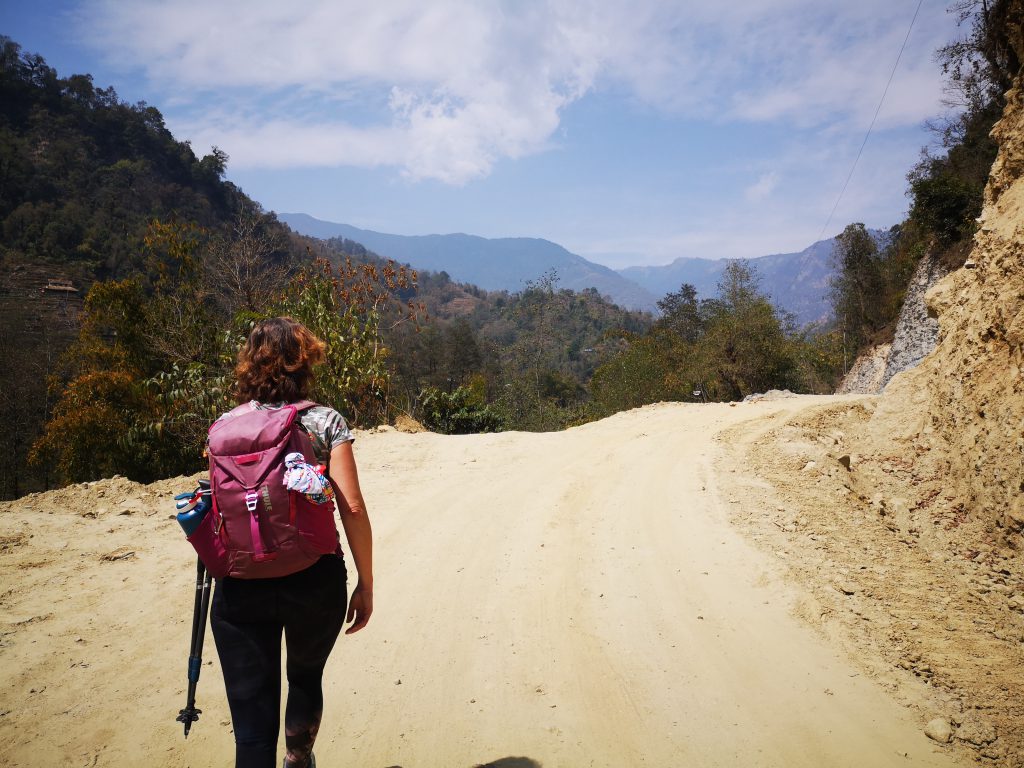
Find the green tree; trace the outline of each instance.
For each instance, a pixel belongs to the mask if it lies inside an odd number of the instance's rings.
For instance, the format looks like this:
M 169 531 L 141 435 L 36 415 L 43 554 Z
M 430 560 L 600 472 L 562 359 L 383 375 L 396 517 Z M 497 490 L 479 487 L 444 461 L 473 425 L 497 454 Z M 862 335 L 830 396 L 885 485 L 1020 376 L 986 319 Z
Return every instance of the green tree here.
M 645 336 L 624 336 L 627 347 L 597 368 L 590 382 L 590 391 L 595 415 L 601 417 L 660 401 L 686 399 L 673 385 L 673 379 L 678 370 L 673 364 L 673 352 L 677 352 L 677 341 L 653 331 Z
M 327 350 L 326 362 L 317 370 L 314 397 L 341 410 L 353 424 L 377 424 L 387 421 L 389 410 L 390 371 L 386 363 L 390 353 L 382 334 L 382 322 L 390 307 L 393 311 L 394 324 L 415 323 L 418 316 L 415 308 L 403 305 L 395 299 L 395 294 L 414 285 L 413 273 L 388 261 L 380 271 L 372 264 L 355 265 L 349 258 L 336 268 L 324 259 L 317 259 L 290 281 L 285 297 L 275 308 L 274 314 L 287 314 L 302 322 L 325 343 Z
M 719 296 L 698 302 L 693 287 L 685 285 L 660 303 L 664 314 L 647 335 L 625 337 L 626 347 L 615 353 L 596 370 L 590 385 L 596 413 L 601 415 L 662 400 L 688 401 L 737 399 L 751 393 L 774 388 L 800 388 L 803 382 L 800 376 L 801 345 L 790 321 L 773 307 L 768 298 L 759 292 L 756 272 L 747 262 L 735 261 L 728 265 L 719 284 Z
M 466 318 L 459 318 L 446 327 L 444 342 L 447 361 L 447 370 L 449 378 L 454 382 L 458 384 L 464 383 L 473 374 L 479 371 L 483 361 L 482 355 L 475 333 Z
M 968 109 L 976 109 L 990 102 L 997 102 L 1001 108 L 1005 103 L 1005 94 L 1012 87 L 1014 78 L 1021 69 L 1021 61 L 1014 46 L 1014 34 L 1019 39 L 1024 23 L 1024 5 L 1018 0 L 957 0 L 950 6 L 950 12 L 957 14 L 959 25 L 970 24 L 967 36 L 943 46 L 938 50 L 937 57 L 947 78 L 948 86 Z
M 673 333 L 686 342 L 693 343 L 698 339 L 703 331 L 701 314 L 696 289 L 692 284 L 683 284 L 679 291 L 667 293 L 657 304 L 661 314 L 657 326 Z
M 431 430 L 445 434 L 467 434 L 499 431 L 502 426 L 501 418 L 491 406 L 487 404 L 481 387 L 460 386 L 449 392 L 433 387 L 424 390 L 420 397 L 420 404 L 424 425 Z
M 885 324 L 880 303 L 885 291 L 879 248 L 874 238 L 861 223 L 848 225 L 837 238 L 834 253 L 836 268 L 831 287 L 832 306 L 837 322 L 854 347 L 861 345 Z
M 724 399 L 738 399 L 752 393 L 798 386 L 795 355 L 791 338 L 793 331 L 791 324 L 773 307 L 769 299 L 759 292 L 757 274 L 753 267 L 743 260 L 735 260 L 728 265 L 719 284 L 719 298 L 705 301 L 702 305 L 703 322 L 706 329 L 699 345 L 701 353 L 711 361 L 707 377 L 709 386 L 717 390 L 716 395 Z

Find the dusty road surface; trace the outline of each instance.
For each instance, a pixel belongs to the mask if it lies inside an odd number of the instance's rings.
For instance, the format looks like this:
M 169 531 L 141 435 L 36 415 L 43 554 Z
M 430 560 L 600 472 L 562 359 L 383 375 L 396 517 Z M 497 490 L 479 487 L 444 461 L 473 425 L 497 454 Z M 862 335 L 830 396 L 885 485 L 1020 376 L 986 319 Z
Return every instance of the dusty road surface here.
M 355 448 L 377 538 L 376 612 L 367 630 L 340 640 L 325 677 L 326 711 L 316 750 L 319 766 L 415 767 L 754 766 L 786 768 L 967 765 L 969 760 L 923 735 L 929 713 L 903 705 L 793 613 L 803 588 L 785 578 L 777 559 L 750 544 L 730 522 L 737 491 L 749 480 L 713 436 L 745 422 L 754 433 L 771 420 L 823 402 L 819 397 L 730 405 L 656 405 L 557 434 L 510 433 L 458 437 L 390 432 L 360 435 Z M 191 553 L 172 519 L 168 493 L 189 487 L 185 479 L 142 487 L 116 478 L 1 505 L 0 748 L 10 766 L 229 766 L 234 755 L 229 720 L 212 639 L 199 690 L 200 719 L 186 743 L 174 718 L 183 702 L 194 571 Z

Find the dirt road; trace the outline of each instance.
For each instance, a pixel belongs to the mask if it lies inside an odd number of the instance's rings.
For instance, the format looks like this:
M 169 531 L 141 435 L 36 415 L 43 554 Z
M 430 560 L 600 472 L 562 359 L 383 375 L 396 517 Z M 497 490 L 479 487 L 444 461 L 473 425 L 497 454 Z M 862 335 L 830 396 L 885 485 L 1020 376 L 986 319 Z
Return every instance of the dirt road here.
M 361 435 L 355 448 L 377 536 L 376 614 L 365 632 L 340 640 L 325 678 L 326 711 L 316 750 L 320 766 L 468 768 L 489 763 L 506 768 L 598 766 L 963 766 L 923 733 L 924 714 L 904 707 L 793 613 L 802 588 L 785 580 L 777 560 L 750 545 L 728 520 L 750 478 L 728 461 L 713 435 L 744 422 L 757 432 L 771 414 L 794 413 L 822 399 L 801 400 L 730 405 L 656 405 L 561 433 L 450 437 L 392 432 Z M 211 640 L 200 686 L 202 717 L 186 743 L 174 718 L 183 701 L 193 569 L 164 495 L 188 483 L 180 480 L 145 487 L 114 479 L 3 505 L 0 743 L 9 766 L 228 766 L 233 752 L 227 710 Z

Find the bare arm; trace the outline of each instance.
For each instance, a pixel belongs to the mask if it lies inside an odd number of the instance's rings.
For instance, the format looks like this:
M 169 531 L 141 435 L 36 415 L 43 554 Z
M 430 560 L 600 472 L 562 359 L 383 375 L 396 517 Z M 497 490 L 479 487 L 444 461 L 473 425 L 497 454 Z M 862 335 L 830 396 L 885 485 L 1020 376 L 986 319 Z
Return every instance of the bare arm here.
M 346 631 L 348 635 L 363 629 L 369 619 L 373 609 L 372 530 L 358 481 L 358 475 L 351 442 L 347 442 L 335 447 L 330 454 L 329 474 L 336 483 L 341 492 L 338 505 L 342 524 L 351 550 L 358 576 L 358 580 L 349 605 L 347 620 L 354 622 Z

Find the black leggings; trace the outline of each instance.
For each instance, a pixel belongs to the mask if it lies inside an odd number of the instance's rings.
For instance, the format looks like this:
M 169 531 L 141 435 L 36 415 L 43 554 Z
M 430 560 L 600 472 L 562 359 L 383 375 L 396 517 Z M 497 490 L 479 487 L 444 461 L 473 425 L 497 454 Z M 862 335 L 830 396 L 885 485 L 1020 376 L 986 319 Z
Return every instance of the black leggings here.
M 326 555 L 304 571 L 278 578 L 245 580 L 230 578 L 218 580 L 212 602 L 211 625 L 222 667 L 236 741 L 236 768 L 275 768 L 280 719 L 280 661 L 282 629 L 285 636 L 288 688 L 285 718 L 286 766 L 306 767 L 323 711 L 322 674 L 328 657 L 344 623 L 347 599 L 345 563 L 340 556 Z

